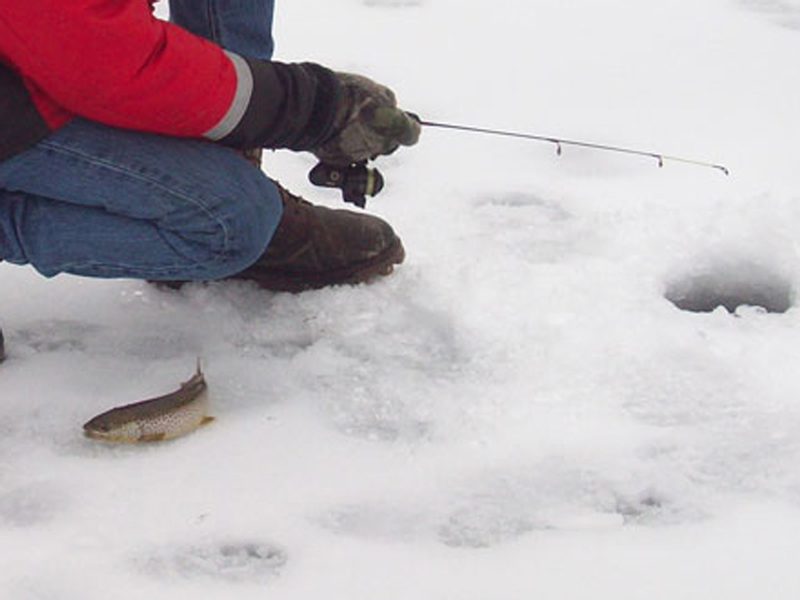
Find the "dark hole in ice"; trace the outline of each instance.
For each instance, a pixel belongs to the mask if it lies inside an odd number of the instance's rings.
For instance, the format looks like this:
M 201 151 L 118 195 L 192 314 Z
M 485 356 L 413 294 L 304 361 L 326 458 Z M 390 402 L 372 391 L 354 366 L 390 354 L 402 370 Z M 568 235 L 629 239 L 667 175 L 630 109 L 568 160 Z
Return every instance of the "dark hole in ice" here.
M 722 306 L 733 314 L 739 306 L 761 307 L 768 313 L 786 313 L 794 304 L 794 290 L 792 284 L 784 277 L 775 272 L 753 263 L 742 262 L 738 263 L 719 264 L 693 273 L 672 281 L 667 287 L 665 294 L 666 299 L 682 310 L 693 312 L 711 312 Z

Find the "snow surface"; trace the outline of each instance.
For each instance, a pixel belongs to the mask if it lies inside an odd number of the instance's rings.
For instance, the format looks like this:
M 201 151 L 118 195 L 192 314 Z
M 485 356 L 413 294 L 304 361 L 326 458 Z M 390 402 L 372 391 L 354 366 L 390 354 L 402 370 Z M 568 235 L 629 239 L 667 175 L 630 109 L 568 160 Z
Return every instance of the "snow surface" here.
M 402 234 L 409 258 L 393 277 L 371 285 L 290 295 L 265 293 L 245 284 L 195 286 L 175 294 L 138 282 L 39 277 L 32 269 L 0 265 L 0 313 L 10 356 L 0 370 L 0 598 L 6 600 L 275 598 L 516 600 L 527 599 L 797 599 L 800 595 L 800 311 L 791 307 L 800 281 L 800 176 L 796 145 L 800 127 L 800 1 L 796 0 L 308 0 L 279 3 L 276 27 L 280 60 L 315 60 L 391 83 L 406 108 L 435 119 L 612 143 L 726 163 L 732 176 L 708 169 L 570 148 L 560 157 L 546 144 L 428 130 L 418 147 L 381 161 L 389 186 L 371 205 Z M 197 355 L 203 357 L 217 422 L 190 436 L 160 445 L 114 448 L 81 438 L 81 423 L 112 406 L 171 391 L 192 373 Z M 305 184 L 311 158 L 278 152 L 268 158 L 267 169 L 302 194 L 337 206 L 336 196 Z M 754 301 L 784 314 L 751 307 L 702 313 L 682 311 L 664 297 L 701 305 L 723 297 Z

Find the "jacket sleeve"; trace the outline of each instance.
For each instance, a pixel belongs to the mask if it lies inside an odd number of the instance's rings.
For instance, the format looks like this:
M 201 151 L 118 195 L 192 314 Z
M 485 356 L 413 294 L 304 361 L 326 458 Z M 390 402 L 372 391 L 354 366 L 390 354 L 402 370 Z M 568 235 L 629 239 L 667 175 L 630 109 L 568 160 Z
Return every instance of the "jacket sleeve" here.
M 319 66 L 289 65 L 244 59 L 172 24 L 154 18 L 145 0 L 27 0 L 0 2 L 0 50 L 38 91 L 68 111 L 113 126 L 169 135 L 206 138 L 236 146 L 255 144 L 282 147 L 302 146 L 328 134 L 336 99 L 335 83 L 329 84 L 333 74 Z M 248 124 L 250 133 L 243 133 L 244 124 Z M 295 120 L 287 130 L 286 120 Z

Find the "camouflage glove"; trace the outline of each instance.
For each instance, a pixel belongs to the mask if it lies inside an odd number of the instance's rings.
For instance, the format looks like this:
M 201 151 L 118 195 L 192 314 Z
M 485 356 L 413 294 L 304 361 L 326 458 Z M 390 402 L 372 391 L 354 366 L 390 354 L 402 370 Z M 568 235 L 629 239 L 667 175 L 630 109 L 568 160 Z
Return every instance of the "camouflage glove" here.
M 345 73 L 335 73 L 342 90 L 342 98 L 339 104 L 332 129 L 334 133 L 320 146 L 311 151 L 323 163 L 339 166 L 345 166 L 393 153 L 400 145 L 410 146 L 417 143 L 421 129 L 419 123 L 398 108 L 394 93 L 387 88 L 363 76 Z

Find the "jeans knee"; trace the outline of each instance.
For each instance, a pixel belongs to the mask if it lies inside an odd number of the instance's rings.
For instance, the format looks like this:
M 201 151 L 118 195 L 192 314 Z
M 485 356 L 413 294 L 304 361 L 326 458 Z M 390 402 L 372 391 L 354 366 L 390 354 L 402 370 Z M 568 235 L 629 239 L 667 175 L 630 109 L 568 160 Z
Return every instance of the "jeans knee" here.
M 283 212 L 283 203 L 276 187 L 267 177 L 259 176 L 257 181 L 233 201 L 235 209 L 229 217 L 228 228 L 231 233 L 230 243 L 225 254 L 224 276 L 236 273 L 249 267 L 263 254 L 279 223 Z

